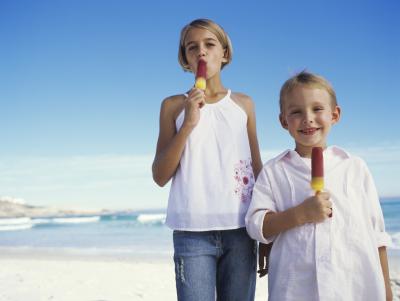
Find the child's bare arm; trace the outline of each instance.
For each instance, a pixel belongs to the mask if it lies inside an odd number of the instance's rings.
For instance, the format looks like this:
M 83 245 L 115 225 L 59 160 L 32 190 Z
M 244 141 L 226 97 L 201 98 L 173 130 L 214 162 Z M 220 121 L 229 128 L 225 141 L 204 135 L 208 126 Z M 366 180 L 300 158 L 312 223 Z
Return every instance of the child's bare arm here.
M 389 271 L 387 256 L 386 247 L 379 247 L 378 249 L 379 253 L 380 261 L 383 275 L 385 283 L 386 295 L 386 300 L 388 301 L 392 301 L 393 298 L 392 293 L 390 282 Z
M 256 119 L 255 114 L 254 103 L 251 98 L 247 95 L 240 93 L 234 93 L 231 98 L 246 112 L 247 118 L 247 129 L 250 148 L 252 160 L 252 166 L 255 178 L 256 179 L 262 168 L 262 163 L 257 136 L 256 125 Z
M 326 192 L 322 192 L 309 198 L 299 205 L 295 207 L 293 207 L 281 212 L 269 212 L 264 216 L 263 225 L 263 234 L 265 238 L 273 236 L 292 228 L 300 226 L 306 223 L 318 223 L 324 221 L 331 213 L 332 204 L 329 200 L 330 195 Z
M 256 272 L 258 273 L 260 278 L 263 277 L 268 274 L 269 264 L 269 258 L 271 251 L 273 243 L 265 244 L 260 242 L 259 245 L 259 257 L 258 255 L 259 270 Z
M 250 98 L 249 97 L 248 106 L 247 104 L 248 116 L 247 128 L 248 134 L 250 147 L 252 160 L 252 165 L 254 173 L 255 178 L 257 178 L 260 171 L 261 171 L 262 167 L 262 162 L 259 147 L 257 136 L 256 127 L 256 119 L 255 114 L 254 105 Z
M 189 93 L 189 97 L 185 101 L 184 107 L 185 111 L 185 118 L 182 126 L 178 132 L 176 132 L 174 115 L 176 114 L 177 108 L 182 108 L 182 102 L 177 101 L 178 96 L 165 99 L 161 107 L 160 116 L 160 127 L 157 145 L 156 155 L 152 165 L 153 179 L 158 185 L 163 186 L 169 181 L 174 174 L 177 168 L 188 137 L 193 129 L 197 125 L 200 115 L 199 111 L 204 102 L 204 93 L 198 89 L 194 89 Z

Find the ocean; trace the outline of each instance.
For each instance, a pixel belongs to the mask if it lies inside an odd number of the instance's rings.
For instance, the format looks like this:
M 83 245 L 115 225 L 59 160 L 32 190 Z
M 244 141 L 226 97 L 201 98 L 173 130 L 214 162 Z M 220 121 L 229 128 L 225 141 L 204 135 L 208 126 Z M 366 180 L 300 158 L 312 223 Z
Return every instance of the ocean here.
M 134 212 L 105 215 L 57 218 L 53 217 L 43 218 L 24 218 L 0 219 L 0 248 L 8 248 L 58 250 L 68 251 L 74 253 L 94 254 L 127 257 L 165 256 L 169 257 L 173 255 L 172 236 L 172 231 L 165 226 L 165 210 L 147 212 Z M 391 236 L 393 243 L 389 248 L 389 252 L 400 255 L 400 198 L 382 199 L 381 204 L 385 220 L 386 230 Z

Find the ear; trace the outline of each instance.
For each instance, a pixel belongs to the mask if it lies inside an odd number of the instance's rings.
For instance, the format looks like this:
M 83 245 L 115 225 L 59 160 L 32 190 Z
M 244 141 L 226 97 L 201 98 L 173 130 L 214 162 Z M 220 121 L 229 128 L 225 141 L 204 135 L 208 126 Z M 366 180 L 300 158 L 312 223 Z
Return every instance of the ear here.
M 341 115 L 341 108 L 338 106 L 337 106 L 333 109 L 332 114 L 332 124 L 337 124 L 335 123 L 339 122 Z
M 222 60 L 223 63 L 227 63 L 228 61 L 227 54 L 227 50 L 225 47 L 224 52 L 224 54 Z
M 281 112 L 279 116 L 279 120 L 281 124 L 281 125 L 284 129 L 288 129 L 288 125 L 286 120 L 282 113 Z

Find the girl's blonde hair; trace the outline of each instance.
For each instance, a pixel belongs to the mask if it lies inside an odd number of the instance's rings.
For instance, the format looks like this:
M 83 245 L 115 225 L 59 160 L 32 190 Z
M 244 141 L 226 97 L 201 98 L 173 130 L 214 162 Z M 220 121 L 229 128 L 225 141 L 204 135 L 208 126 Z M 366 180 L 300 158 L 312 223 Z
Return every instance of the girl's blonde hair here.
M 336 107 L 338 105 L 335 92 L 332 86 L 326 79 L 321 76 L 303 70 L 299 73 L 293 76 L 286 81 L 283 85 L 280 91 L 280 112 L 283 113 L 283 107 L 284 101 L 288 94 L 292 91 L 298 86 L 302 86 L 310 88 L 322 89 L 326 91 L 330 95 L 331 99 L 331 103 L 332 107 Z
M 228 60 L 222 63 L 221 69 L 226 65 L 230 63 L 232 59 L 233 50 L 231 42 L 228 35 L 221 26 L 211 20 L 207 19 L 196 19 L 190 23 L 185 26 L 181 31 L 180 37 L 178 57 L 179 62 L 185 71 L 191 71 L 186 57 L 185 50 L 185 40 L 186 36 L 190 29 L 195 28 L 205 29 L 214 34 L 217 38 L 221 45 L 224 50 L 224 57 Z

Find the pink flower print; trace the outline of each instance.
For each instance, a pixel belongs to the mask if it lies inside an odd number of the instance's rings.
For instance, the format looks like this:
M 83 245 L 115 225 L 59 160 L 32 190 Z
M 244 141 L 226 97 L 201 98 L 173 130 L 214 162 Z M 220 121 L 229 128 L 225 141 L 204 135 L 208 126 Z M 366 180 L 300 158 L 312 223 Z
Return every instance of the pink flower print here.
M 253 185 L 254 187 L 254 176 L 251 164 L 251 160 L 250 158 L 247 160 L 241 160 L 235 165 L 234 170 L 234 178 L 236 182 L 235 193 L 242 202 L 247 202 L 251 200 Z

